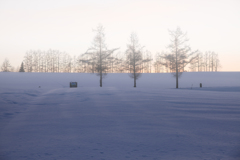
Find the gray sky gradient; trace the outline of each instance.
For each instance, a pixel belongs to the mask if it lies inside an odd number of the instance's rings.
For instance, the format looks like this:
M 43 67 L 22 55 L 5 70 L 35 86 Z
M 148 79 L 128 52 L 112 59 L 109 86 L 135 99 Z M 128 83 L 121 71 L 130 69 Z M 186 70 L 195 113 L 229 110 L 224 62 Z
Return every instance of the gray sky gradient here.
M 120 47 L 120 52 L 124 52 L 131 32 L 135 31 L 138 35 L 140 44 L 144 45 L 146 49 L 150 51 L 154 54 L 157 52 L 166 51 L 166 47 L 169 43 L 170 37 L 168 33 L 168 29 L 173 30 L 178 26 L 184 31 L 188 32 L 189 43 L 193 51 L 197 49 L 203 52 L 208 51 L 213 51 L 218 53 L 222 66 L 222 71 L 240 71 L 239 58 L 240 60 L 240 47 L 239 43 L 240 31 L 240 0 L 234 0 L 172 0 L 167 1 L 163 0 L 89 0 L 87 1 L 71 0 L 0 0 L 0 66 L 6 57 L 14 67 L 20 65 L 27 50 L 42 50 L 55 49 L 69 53 L 71 55 L 78 55 L 84 52 L 90 47 L 94 36 L 93 30 L 100 22 L 105 28 L 107 45 L 111 48 Z

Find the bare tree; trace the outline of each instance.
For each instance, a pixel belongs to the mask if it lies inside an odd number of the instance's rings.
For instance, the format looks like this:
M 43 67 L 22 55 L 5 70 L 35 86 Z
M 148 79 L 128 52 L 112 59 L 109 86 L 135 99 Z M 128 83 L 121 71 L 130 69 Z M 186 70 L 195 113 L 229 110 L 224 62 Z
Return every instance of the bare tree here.
M 1 65 L 1 70 L 4 72 L 10 72 L 12 68 L 11 67 L 9 60 L 6 58 L 3 62 L 2 67 Z
M 162 66 L 160 62 L 162 61 L 162 58 L 160 57 L 160 53 L 157 53 L 156 52 L 154 65 L 155 73 L 160 73 L 161 71 L 161 66 Z
M 202 71 L 203 65 L 204 67 L 203 60 L 203 56 L 201 52 L 199 52 L 196 54 L 196 58 L 190 63 L 189 69 L 193 72 L 198 72 Z
M 27 52 L 26 53 L 24 57 L 24 62 L 25 66 L 23 67 L 25 67 L 25 71 L 28 72 L 32 72 L 33 70 L 33 51 L 31 50 Z
M 219 57 L 218 59 L 218 54 L 214 52 L 211 52 L 211 70 L 212 72 L 217 71 L 219 71 L 217 70 L 221 67 Z
M 114 68 L 115 72 L 120 72 L 121 73 L 126 72 L 125 67 L 125 57 L 123 53 L 122 55 L 119 51 L 116 55 L 114 63 L 115 63 L 115 64 Z
M 150 51 L 146 50 L 143 54 L 143 57 L 142 58 L 146 60 L 150 60 L 148 61 L 143 61 L 142 66 L 142 73 L 151 73 L 151 68 L 152 70 L 151 66 L 152 68 L 151 58 L 152 60 L 152 55 Z
M 218 59 L 218 54 L 212 51 L 208 51 L 206 52 L 205 53 L 204 58 L 203 62 L 204 61 L 202 64 L 204 67 L 204 71 L 210 71 L 208 72 L 212 71 L 210 72 L 219 71 L 217 70 L 221 67 L 219 57 Z
M 109 68 L 109 60 L 114 51 L 118 50 L 116 49 L 110 49 L 112 50 L 107 49 L 107 45 L 105 43 L 105 38 L 104 29 L 102 25 L 99 25 L 96 30 L 93 30 L 96 32 L 96 36 L 95 36 L 91 47 L 83 54 L 81 59 L 80 61 L 91 66 L 92 73 L 96 72 L 99 77 L 100 75 L 100 87 L 102 87 L 102 80 L 105 75 L 106 75 Z
M 214 59 L 215 63 L 215 71 L 217 72 L 220 67 L 221 69 L 220 59 L 219 61 L 218 54 L 215 54 L 215 61 Z
M 108 63 L 109 61 L 108 67 L 109 65 L 108 73 L 120 72 L 119 71 L 121 72 L 121 64 L 123 61 L 123 60 L 120 56 L 120 52 L 115 53 L 113 52 L 108 58 Z
M 12 71 L 12 68 L 8 59 L 6 58 L 3 63 L 1 67 L 1 70 L 4 72 L 8 72 Z
M 126 69 L 129 70 L 130 73 L 130 77 L 134 79 L 134 87 L 136 87 L 136 80 L 140 77 L 142 69 L 143 69 L 143 63 L 148 62 L 151 60 L 149 59 L 143 59 L 143 54 L 142 56 L 143 50 L 142 52 L 143 47 L 141 47 L 138 41 L 137 35 L 134 33 L 132 33 L 130 37 L 130 44 L 127 45 L 126 56 Z
M 205 51 L 204 60 L 204 71 L 207 72 L 208 70 L 208 54 L 210 53 L 206 52 Z
M 166 61 L 165 63 L 161 63 L 166 66 L 167 66 L 176 78 L 176 88 L 178 88 L 178 78 L 180 77 L 186 66 L 187 65 L 196 59 L 196 53 L 199 51 L 193 51 L 192 53 L 191 48 L 185 43 L 189 40 L 186 37 L 186 33 L 183 33 L 180 28 L 178 28 L 174 31 L 169 31 L 171 38 L 171 43 L 168 48 L 169 48 L 169 53 L 167 53 L 162 56 Z
M 196 72 L 197 70 L 197 65 L 196 61 L 194 61 L 191 63 L 190 64 L 189 68 L 191 72 Z
M 197 60 L 198 63 L 198 72 L 201 71 L 202 73 L 204 66 L 204 57 L 202 52 L 199 52 L 198 55 L 198 59 L 197 57 L 198 61 Z

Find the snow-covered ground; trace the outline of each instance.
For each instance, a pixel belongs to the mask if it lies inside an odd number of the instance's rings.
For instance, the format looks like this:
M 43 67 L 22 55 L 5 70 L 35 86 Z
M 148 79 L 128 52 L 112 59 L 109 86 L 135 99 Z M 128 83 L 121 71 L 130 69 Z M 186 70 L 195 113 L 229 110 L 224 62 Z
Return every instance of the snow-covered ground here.
M 231 160 L 240 159 L 240 72 L 223 72 L 203 73 L 184 73 L 180 79 L 180 89 L 175 89 L 175 79 L 169 73 L 155 74 L 144 74 L 137 82 L 137 88 L 133 88 L 133 80 L 126 74 L 108 74 L 103 81 L 103 87 L 99 88 L 99 77 L 93 74 L 73 73 L 0 73 L 0 160 L 31 160 L 36 159 L 55 160 L 104 160 L 140 159 L 153 160 L 191 160 L 195 159 L 218 160 Z M 78 88 L 69 88 L 69 82 L 78 81 Z M 203 83 L 203 88 L 199 88 L 199 83 Z

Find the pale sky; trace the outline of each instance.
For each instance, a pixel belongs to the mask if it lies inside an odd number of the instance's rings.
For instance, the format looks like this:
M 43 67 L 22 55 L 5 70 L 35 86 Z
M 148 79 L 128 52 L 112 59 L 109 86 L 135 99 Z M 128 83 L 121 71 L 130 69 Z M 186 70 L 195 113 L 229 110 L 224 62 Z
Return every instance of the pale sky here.
M 178 26 L 187 33 L 192 50 L 209 51 L 213 51 L 219 54 L 219 58 L 222 66 L 221 71 L 240 71 L 240 66 L 239 62 L 240 58 L 240 0 L 0 0 L 0 66 L 6 57 L 9 59 L 11 64 L 15 67 L 20 66 L 26 52 L 30 50 L 44 50 L 53 49 L 68 53 L 77 56 L 86 51 L 91 45 L 94 35 L 92 31 L 99 24 L 104 25 L 106 36 L 106 42 L 109 48 L 114 48 L 119 47 L 122 53 L 125 51 L 131 32 L 136 32 L 139 38 L 140 44 L 153 53 L 165 51 L 170 42 L 170 38 L 168 30 L 175 30 Z

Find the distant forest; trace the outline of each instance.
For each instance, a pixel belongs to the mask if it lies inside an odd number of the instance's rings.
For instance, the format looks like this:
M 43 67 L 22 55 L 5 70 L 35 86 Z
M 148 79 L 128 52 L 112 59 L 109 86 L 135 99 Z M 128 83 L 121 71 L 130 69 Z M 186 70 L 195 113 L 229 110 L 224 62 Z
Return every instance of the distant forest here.
M 100 24 L 95 31 L 96 35 L 93 40 L 92 46 L 84 53 L 77 56 L 71 56 L 67 53 L 56 50 L 50 49 L 46 51 L 38 50 L 33 50 L 27 51 L 20 66 L 14 69 L 11 65 L 8 59 L 6 59 L 1 66 L 1 71 L 6 72 L 50 72 L 87 73 L 99 73 L 100 71 L 106 73 L 133 73 L 133 71 L 139 73 L 161 73 L 176 72 L 176 62 L 179 61 L 177 65 L 180 65 L 180 61 L 183 67 L 178 67 L 180 68 L 178 72 L 217 72 L 221 66 L 218 54 L 212 51 L 201 52 L 197 51 L 192 52 L 191 60 L 186 60 L 190 57 L 186 56 L 191 50 L 189 46 L 185 47 L 187 40 L 181 40 L 182 38 L 186 38 L 186 34 L 182 32 L 178 27 L 176 31 L 169 32 L 172 39 L 168 48 L 168 52 L 163 52 L 154 54 L 147 50 L 138 43 L 138 39 L 136 34 L 132 33 L 130 37 L 130 44 L 127 44 L 127 50 L 122 53 L 116 48 L 110 50 L 106 47 L 104 29 Z M 184 45 L 183 49 L 175 52 L 176 49 L 169 49 L 175 46 L 180 46 Z M 139 69 L 137 71 L 135 66 Z

